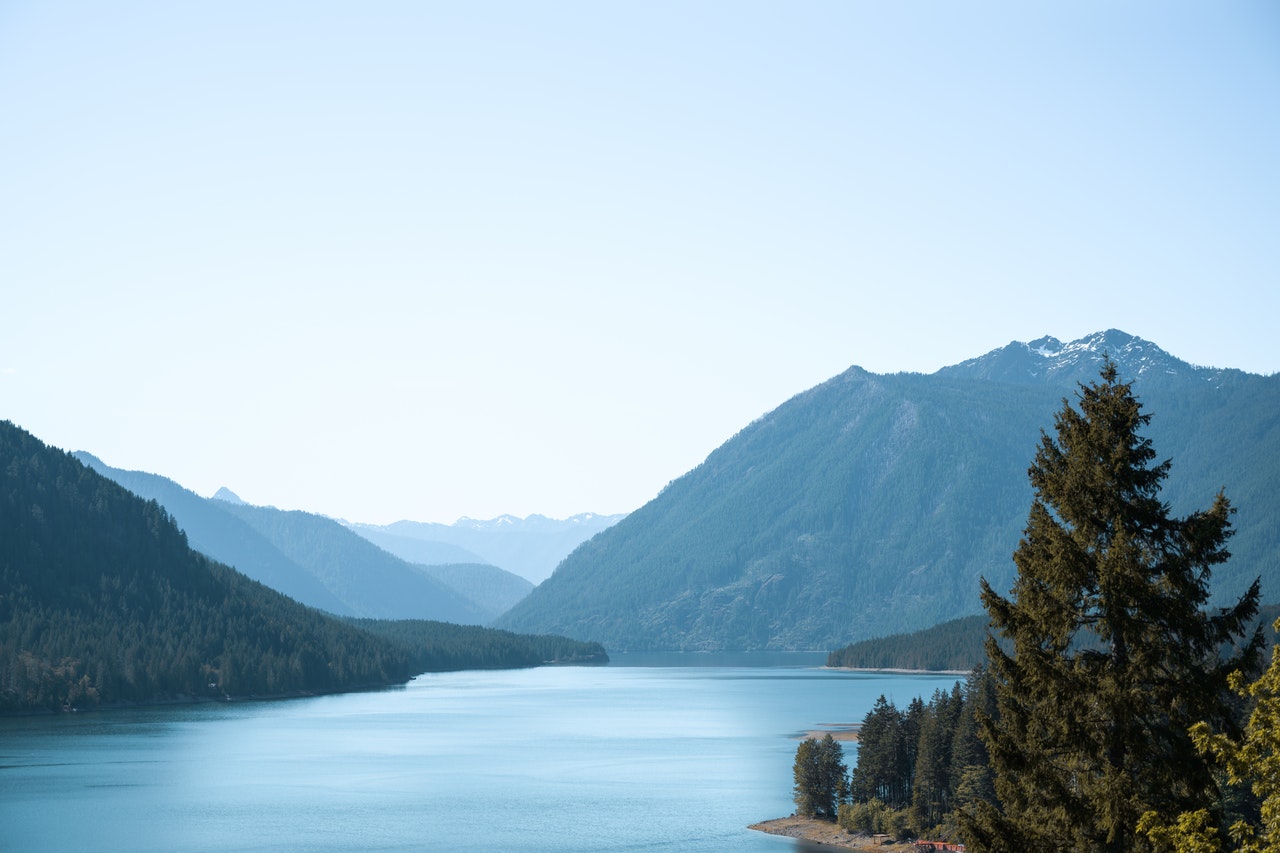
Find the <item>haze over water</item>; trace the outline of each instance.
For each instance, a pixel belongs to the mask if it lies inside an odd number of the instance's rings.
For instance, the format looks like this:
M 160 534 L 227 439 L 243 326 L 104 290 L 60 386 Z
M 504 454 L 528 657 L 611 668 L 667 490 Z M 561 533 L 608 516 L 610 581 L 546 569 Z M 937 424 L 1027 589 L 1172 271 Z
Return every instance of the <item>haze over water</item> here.
M 747 824 L 791 813 L 791 766 L 799 735 L 819 725 L 859 722 L 882 692 L 899 703 L 953 685 L 957 676 L 860 674 L 794 666 L 617 666 L 453 673 L 422 676 L 403 689 L 279 702 L 251 702 L 0 720 L 0 850 L 125 849 L 139 851 L 313 850 L 588 851 L 614 850 L 773 851 L 793 849 L 796 843 L 746 830 Z

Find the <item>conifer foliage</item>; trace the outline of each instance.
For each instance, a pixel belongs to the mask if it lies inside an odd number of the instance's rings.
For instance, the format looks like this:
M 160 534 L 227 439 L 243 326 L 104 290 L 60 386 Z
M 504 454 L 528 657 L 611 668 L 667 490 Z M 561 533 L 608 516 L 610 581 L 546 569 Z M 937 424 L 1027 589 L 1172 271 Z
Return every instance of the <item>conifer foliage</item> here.
M 821 738 L 806 738 L 798 747 L 793 769 L 795 783 L 794 796 L 798 814 L 805 816 L 831 820 L 835 820 L 839 804 L 845 799 L 847 792 L 847 767 L 843 760 L 843 749 L 830 733 Z
M 1025 533 L 1014 555 L 1017 574 L 1009 599 L 982 582 L 982 599 L 993 625 L 1011 647 L 1007 653 L 993 636 L 986 643 L 996 693 L 996 712 L 984 718 L 983 737 L 989 752 L 998 804 L 981 804 L 967 826 L 972 850 L 1121 851 L 1145 849 L 1136 825 L 1146 811 L 1175 815 L 1216 801 L 1213 774 L 1188 735 L 1193 722 L 1229 725 L 1228 672 L 1254 665 L 1262 637 L 1240 643 L 1257 610 L 1257 582 L 1230 608 L 1206 612 L 1211 569 L 1227 560 L 1232 508 L 1221 491 L 1208 509 L 1175 518 L 1158 496 L 1171 462 L 1156 463 L 1151 442 L 1140 434 L 1151 419 L 1108 360 L 1097 382 L 1079 388 L 1076 409 L 1066 400 L 1055 419 L 1056 437 L 1044 433 L 1029 473 L 1034 496 Z

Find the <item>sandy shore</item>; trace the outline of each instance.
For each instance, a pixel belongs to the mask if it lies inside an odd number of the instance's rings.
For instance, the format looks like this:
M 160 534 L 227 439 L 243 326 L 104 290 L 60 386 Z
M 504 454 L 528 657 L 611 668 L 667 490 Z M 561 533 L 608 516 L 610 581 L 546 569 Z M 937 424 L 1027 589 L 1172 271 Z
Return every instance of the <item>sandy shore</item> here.
M 833 822 L 794 816 L 770 820 L 750 825 L 749 829 L 776 835 L 800 839 L 816 844 L 820 844 L 842 849 L 860 851 L 911 851 L 911 844 L 897 844 L 875 845 L 870 837 L 850 834 Z

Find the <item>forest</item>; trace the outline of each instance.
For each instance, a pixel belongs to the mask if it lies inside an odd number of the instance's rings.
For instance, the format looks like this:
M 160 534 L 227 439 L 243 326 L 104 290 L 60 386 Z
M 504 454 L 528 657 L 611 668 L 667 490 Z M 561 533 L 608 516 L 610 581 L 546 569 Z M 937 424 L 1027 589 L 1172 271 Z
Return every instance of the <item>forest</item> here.
M 190 549 L 185 535 L 157 502 L 143 500 L 9 422 L 0 422 L 0 712 L 71 710 L 126 704 L 315 694 L 400 684 L 424 670 L 478 667 L 526 667 L 552 661 L 597 662 L 608 660 L 599 644 L 427 622 L 403 624 L 345 621 L 302 605 Z
M 900 709 L 882 697 L 861 722 L 857 763 L 847 777 L 836 743 L 808 738 L 796 752 L 794 799 L 803 814 L 836 818 L 847 830 L 961 842 L 970 850 L 998 853 L 1032 850 L 1048 853 L 1156 851 L 1175 853 L 1280 851 L 1280 657 L 1261 673 L 1265 633 L 1259 622 L 1260 579 L 1234 600 L 1209 606 L 1213 570 L 1229 561 L 1234 508 L 1221 489 L 1205 507 L 1178 517 L 1159 494 L 1173 463 L 1159 458 L 1145 431 L 1152 419 L 1108 359 L 1095 383 L 1079 386 L 1075 401 L 1064 400 L 1051 433 L 1043 431 L 1028 474 L 1033 494 L 1024 532 L 1012 554 L 1016 575 L 1007 595 L 979 580 L 987 627 L 983 663 L 963 685 Z M 950 634 L 971 633 L 974 626 L 961 622 L 950 626 Z M 938 642 L 940 652 L 961 648 Z

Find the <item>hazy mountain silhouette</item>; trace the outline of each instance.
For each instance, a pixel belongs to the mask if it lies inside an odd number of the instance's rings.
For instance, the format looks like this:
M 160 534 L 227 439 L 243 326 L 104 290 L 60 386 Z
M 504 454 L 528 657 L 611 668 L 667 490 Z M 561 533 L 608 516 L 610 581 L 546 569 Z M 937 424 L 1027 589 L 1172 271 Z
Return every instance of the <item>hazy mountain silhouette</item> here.
M 402 520 L 386 526 L 351 524 L 352 529 L 389 551 L 413 562 L 426 563 L 486 562 L 518 575 L 536 584 L 548 577 L 558 564 L 581 543 L 618 522 L 624 516 L 583 513 L 561 520 L 535 514 L 522 519 L 507 514 L 487 521 L 463 518 L 451 525 Z
M 490 619 L 488 611 L 416 567 L 361 538 L 336 521 L 313 514 L 203 498 L 160 475 L 112 468 L 87 452 L 73 454 L 88 465 L 138 495 L 161 503 L 187 534 L 192 547 L 301 602 L 340 615 L 401 619 L 428 619 L 467 624 L 482 624 Z

